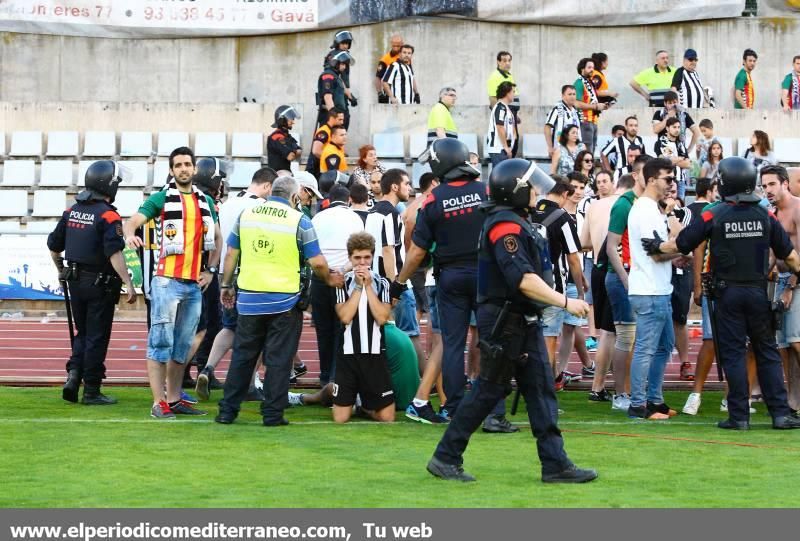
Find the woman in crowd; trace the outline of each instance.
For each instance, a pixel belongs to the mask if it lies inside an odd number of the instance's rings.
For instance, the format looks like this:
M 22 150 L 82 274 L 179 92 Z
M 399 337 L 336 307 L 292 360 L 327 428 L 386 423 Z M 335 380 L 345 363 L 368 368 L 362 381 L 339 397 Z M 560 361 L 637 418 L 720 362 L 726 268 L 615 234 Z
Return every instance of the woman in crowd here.
M 776 165 L 777 161 L 771 150 L 771 146 L 768 134 L 760 130 L 755 130 L 751 137 L 751 147 L 745 153 L 744 158 L 751 161 L 757 169 L 767 165 Z
M 565 176 L 575 169 L 576 160 L 579 153 L 586 149 L 585 145 L 579 141 L 579 127 L 572 125 L 564 129 L 559 138 L 559 145 L 554 151 L 551 163 L 551 174 Z
M 717 177 L 719 164 L 724 157 L 722 144 L 717 140 L 713 140 L 709 146 L 706 160 L 701 167 L 700 178 L 707 178 L 714 179 Z
M 365 145 L 359 148 L 359 159 L 357 163 L 357 167 L 353 171 L 351 180 L 360 182 L 369 188 L 371 179 L 373 173 L 378 172 L 382 176 L 386 169 L 378 160 L 375 148 L 371 145 Z

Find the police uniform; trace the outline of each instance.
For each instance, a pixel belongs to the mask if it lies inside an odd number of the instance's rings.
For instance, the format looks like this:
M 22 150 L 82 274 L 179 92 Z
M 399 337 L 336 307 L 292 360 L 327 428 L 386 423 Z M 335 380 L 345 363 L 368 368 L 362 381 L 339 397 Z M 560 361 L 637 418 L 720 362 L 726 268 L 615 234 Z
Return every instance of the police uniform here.
M 765 209 L 754 203 L 736 203 L 726 202 L 704 211 L 701 220 L 696 220 L 679 234 L 676 240 L 677 248 L 686 255 L 705 240 L 709 238 L 711 271 L 714 281 L 715 308 L 714 315 L 716 325 L 715 336 L 719 359 L 728 380 L 728 408 L 730 420 L 738 423 L 747 422 L 749 418 L 749 389 L 745 362 L 746 340 L 749 336 L 757 361 L 758 379 L 769 411 L 773 418 L 790 415 L 783 379 L 782 361 L 777 351 L 772 323 L 771 305 L 766 292 L 770 248 L 778 259 L 785 259 L 793 249 L 790 239 L 776 218 Z
M 331 93 L 334 107 L 338 108 L 345 112 L 345 120 L 344 125 L 346 128 L 349 124 L 349 111 L 348 104 L 345 93 L 345 85 L 339 73 L 331 67 L 326 67 L 318 79 L 318 84 L 317 97 L 319 110 L 317 122 L 317 126 L 321 126 L 326 123 L 328 116 L 328 110 L 325 106 L 324 96 Z
M 91 193 L 85 190 L 76 199 L 76 204 L 64 212 L 55 229 L 48 237 L 47 244 L 50 251 L 58 253 L 65 252 L 67 272 L 65 287 L 69 290 L 72 314 L 77 330 L 72 346 L 72 353 L 66 367 L 70 377 L 75 375 L 84 382 L 84 403 L 91 403 L 92 397 L 98 397 L 101 383 L 105 376 L 105 359 L 110 338 L 115 306 L 119 299 L 122 282 L 110 263 L 109 258 L 124 249 L 121 217 L 113 206 L 105 201 L 91 199 Z M 65 398 L 71 401 L 77 401 L 77 397 L 67 398 L 65 388 Z
M 279 127 L 270 134 L 267 143 L 267 148 L 268 166 L 276 171 L 283 170 L 290 170 L 291 163 L 287 156 L 291 153 L 297 153 L 300 149 L 299 145 L 286 127 Z
M 749 390 L 745 356 L 748 337 L 756 358 L 758 378 L 774 429 L 800 428 L 800 419 L 793 415 L 788 405 L 781 359 L 777 351 L 770 300 L 766 294 L 770 249 L 778 260 L 788 260 L 794 271 L 798 271 L 797 255 L 786 232 L 774 216 L 758 204 L 760 198 L 754 194 L 757 173 L 752 164 L 742 158 L 730 157 L 719 162 L 720 194 L 724 201 L 703 210 L 701 219 L 695 220 L 679 234 L 675 241 L 675 250 L 687 254 L 708 238 L 710 274 L 703 277 L 711 312 L 714 339 L 719 361 L 728 378 L 728 419 L 717 424 L 721 429 L 749 429 Z M 661 253 L 661 239 L 641 239 L 647 254 Z
M 268 201 L 242 212 L 228 239 L 229 249 L 240 250 L 237 304 L 239 314 L 231 363 L 225 383 L 224 394 L 216 421 L 227 425 L 235 419 L 246 396 L 259 355 L 264 352 L 263 362 L 267 370 L 264 386 L 264 398 L 261 409 L 264 424 L 268 426 L 287 424 L 282 414 L 288 405 L 287 397 L 292 362 L 298 346 L 302 327 L 302 313 L 298 306 L 301 286 L 300 279 L 302 262 L 321 253 L 311 222 L 299 211 L 291 207 L 287 200 L 272 196 Z M 223 280 L 232 278 L 233 270 L 226 268 Z M 228 289 L 233 285 L 224 282 L 220 287 Z
M 329 143 L 323 147 L 323 151 L 320 157 L 320 162 L 319 166 L 320 174 L 330 171 L 340 171 L 345 172 L 348 170 L 346 158 L 343 148 L 333 143 Z

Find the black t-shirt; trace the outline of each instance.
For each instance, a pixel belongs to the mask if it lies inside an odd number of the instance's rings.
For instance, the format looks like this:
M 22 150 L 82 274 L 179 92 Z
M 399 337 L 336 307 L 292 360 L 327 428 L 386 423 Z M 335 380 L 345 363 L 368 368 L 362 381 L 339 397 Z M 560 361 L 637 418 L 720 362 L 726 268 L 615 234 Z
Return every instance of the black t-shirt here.
M 677 114 L 677 118 L 684 118 L 685 129 L 689 130 L 695 123 L 691 116 L 685 111 L 679 110 Z M 667 113 L 666 109 L 659 109 L 654 112 L 653 118 L 653 122 L 660 122 L 667 117 Z M 666 135 L 666 127 L 657 135 L 660 137 Z M 682 132 L 681 137 L 685 136 Z

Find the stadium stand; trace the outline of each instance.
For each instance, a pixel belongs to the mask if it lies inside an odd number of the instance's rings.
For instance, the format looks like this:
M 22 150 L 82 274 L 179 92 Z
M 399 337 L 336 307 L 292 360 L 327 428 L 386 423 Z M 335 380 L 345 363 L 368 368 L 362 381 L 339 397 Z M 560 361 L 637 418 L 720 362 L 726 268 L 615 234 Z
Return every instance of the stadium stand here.
M 32 160 L 5 160 L 3 168 L 3 173 L 2 186 L 7 187 L 7 186 L 18 187 L 20 186 L 31 187 L 35 184 L 35 162 Z
M 33 210 L 31 215 L 35 217 L 60 217 L 67 206 L 66 191 L 62 190 L 36 190 L 33 195 Z
M 40 157 L 42 154 L 42 131 L 16 131 L 12 133 L 11 144 L 9 155 L 11 157 Z
M 46 157 L 71 157 L 73 158 L 79 154 L 79 135 L 77 131 L 53 131 L 48 133 L 47 138 L 47 144 Z
M 3 197 L 0 197 L 0 216 L 5 217 L 23 217 L 28 215 L 28 195 L 26 190 L 18 190 L 3 190 Z
M 157 160 L 153 165 L 153 177 L 152 186 L 155 188 L 160 188 L 166 184 L 166 180 L 169 175 L 169 163 L 167 159 Z
M 225 132 L 199 132 L 195 134 L 195 141 L 194 151 L 197 157 L 224 157 L 227 153 L 227 140 Z
M 458 139 L 466 145 L 470 152 L 478 154 L 479 152 L 478 143 L 478 139 L 477 134 L 473 133 L 458 133 Z
M 427 147 L 427 134 L 421 133 L 414 133 L 409 135 L 409 158 L 413 161 L 415 161 L 421 153 L 425 151 Z
M 405 159 L 404 142 L 404 138 L 402 132 L 384 132 L 373 134 L 372 144 L 375 148 L 378 158 L 383 159 L 400 158 Z
M 120 146 L 120 157 L 151 157 L 153 154 L 152 132 L 122 132 Z
M 87 131 L 84 136 L 84 142 L 83 157 L 111 157 L 116 155 L 116 134 L 112 131 Z
M 190 140 L 188 132 L 177 132 L 167 131 L 158 133 L 158 139 L 157 156 L 169 156 L 172 151 L 176 148 L 184 146 L 190 146 Z
M 50 160 L 44 159 L 41 164 L 40 175 L 40 180 L 38 186 L 43 187 L 70 187 L 73 183 L 73 162 L 68 160 Z
M 522 139 L 523 141 L 522 153 L 524 158 L 538 160 L 544 160 L 549 159 L 547 148 L 547 146 L 544 135 L 539 133 L 535 133 L 533 134 L 524 134 Z
M 132 216 L 137 211 L 144 199 L 143 192 L 136 190 L 119 190 L 117 193 L 114 204 L 117 209 L 119 214 L 124 218 Z
M 784 163 L 795 163 L 800 162 L 800 138 L 776 138 L 773 143 L 775 156 L 778 161 Z
M 264 134 L 259 132 L 234 132 L 232 136 L 231 155 L 232 158 L 261 158 L 264 154 Z
M 261 162 L 257 161 L 246 161 L 240 160 L 235 162 L 234 163 L 234 169 L 229 181 L 229 186 L 232 188 L 245 188 L 249 185 L 255 172 L 262 167 Z

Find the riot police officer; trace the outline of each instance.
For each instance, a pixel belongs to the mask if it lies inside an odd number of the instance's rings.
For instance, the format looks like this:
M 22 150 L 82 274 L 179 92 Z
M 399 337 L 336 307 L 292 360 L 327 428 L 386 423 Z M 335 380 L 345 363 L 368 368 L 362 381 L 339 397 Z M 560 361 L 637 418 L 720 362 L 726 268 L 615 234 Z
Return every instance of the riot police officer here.
M 64 212 L 55 229 L 48 237 L 47 244 L 54 262 L 59 271 L 63 289 L 78 333 L 73 338 L 71 328 L 72 352 L 66 367 L 69 376 L 62 390 L 62 399 L 77 403 L 80 384 L 85 383 L 81 403 L 89 405 L 107 405 L 116 403 L 115 399 L 104 395 L 100 390 L 105 374 L 105 359 L 110 338 L 115 306 L 119 300 L 121 284 L 125 283 L 127 290 L 127 303 L 135 303 L 136 294 L 123 257 L 124 244 L 121 218 L 112 204 L 123 175 L 121 167 L 113 161 L 104 160 L 93 163 L 87 170 L 85 176 L 86 189 L 76 196 L 76 203 Z M 65 251 L 65 261 L 60 257 Z
M 340 51 L 351 51 L 353 40 L 353 34 L 348 30 L 342 30 L 335 33 L 332 45 L 323 62 L 323 69 L 327 66 L 332 56 Z M 341 77 L 345 87 L 345 92 L 348 99 L 355 107 L 358 101 L 352 95 L 350 91 L 350 66 L 349 64 L 341 74 Z
M 728 418 L 718 423 L 720 429 L 749 430 L 749 391 L 745 360 L 746 338 L 750 339 L 756 358 L 758 379 L 775 429 L 800 428 L 800 418 L 790 410 L 783 381 L 782 363 L 776 347 L 771 306 L 766 292 L 770 249 L 795 272 L 800 271 L 800 255 L 793 249 L 790 239 L 778 220 L 758 204 L 760 199 L 755 193 L 757 173 L 751 162 L 739 157 L 730 157 L 721 161 L 719 167 L 719 191 L 723 201 L 703 212 L 701 220 L 695 220 L 674 239 L 664 243 L 656 233 L 653 239 L 641 239 L 647 254 L 678 253 L 688 254 L 704 240 L 709 239 L 711 270 L 703 279 L 711 305 L 713 334 L 719 360 L 728 380 Z
M 489 180 L 490 201 L 483 208 L 487 216 L 480 234 L 479 250 L 477 322 L 481 349 L 480 384 L 463 401 L 426 467 L 431 474 L 446 480 L 475 481 L 474 477 L 463 471 L 463 455 L 470 437 L 499 399 L 504 399 L 511 391 L 510 379 L 514 377 L 526 401 L 531 429 L 535 438 L 542 469 L 542 482 L 577 483 L 591 481 L 597 477 L 596 471 L 577 468 L 567 457 L 557 422 L 557 399 L 541 326 L 542 309 L 548 305 L 561 306 L 578 317 L 585 317 L 590 307 L 582 300 L 569 298 L 553 289 L 552 269 L 546 242 L 533 228 L 528 217 L 529 208 L 535 204 L 537 196 L 548 192 L 555 182 L 533 163 L 520 159 L 509 159 L 494 167 Z
M 327 60 L 324 70 L 318 79 L 318 88 L 316 96 L 319 109 L 317 121 L 317 128 L 327 121 L 329 111 L 335 107 L 345 112 L 343 127 L 348 128 L 350 117 L 348 103 L 355 105 L 357 104 L 352 98 L 348 100 L 346 93 L 347 88 L 342 78 L 342 73 L 347 70 L 354 60 L 351 54 L 347 51 L 338 51 L 331 55 Z
M 267 143 L 267 150 L 268 166 L 276 171 L 285 170 L 290 170 L 291 162 L 300 159 L 301 152 L 301 148 L 290 132 L 294 124 L 295 120 L 299 120 L 301 117 L 293 107 L 289 105 L 281 105 L 274 111 L 274 122 L 271 127 L 276 129 L 269 135 Z
M 478 266 L 478 239 L 485 217 L 478 209 L 486 199 L 486 185 L 479 181 L 480 171 L 469 163 L 469 151 L 465 144 L 453 138 L 435 140 L 419 159 L 430 164 L 433 174 L 443 182 L 432 191 L 420 210 L 412 237 L 412 243 L 402 270 L 392 286 L 392 296 L 398 299 L 406 284 L 433 246 L 434 275 L 437 283 L 438 310 L 442 314 L 448 314 L 440 320 L 443 345 L 442 370 L 443 385 L 447 400 L 444 416 L 452 418 L 463 397 L 466 383 L 463 355 L 471 314 L 476 306 L 476 290 Z M 487 432 L 515 432 L 519 429 L 510 424 L 505 417 L 505 401 L 500 401 L 484 427 Z

